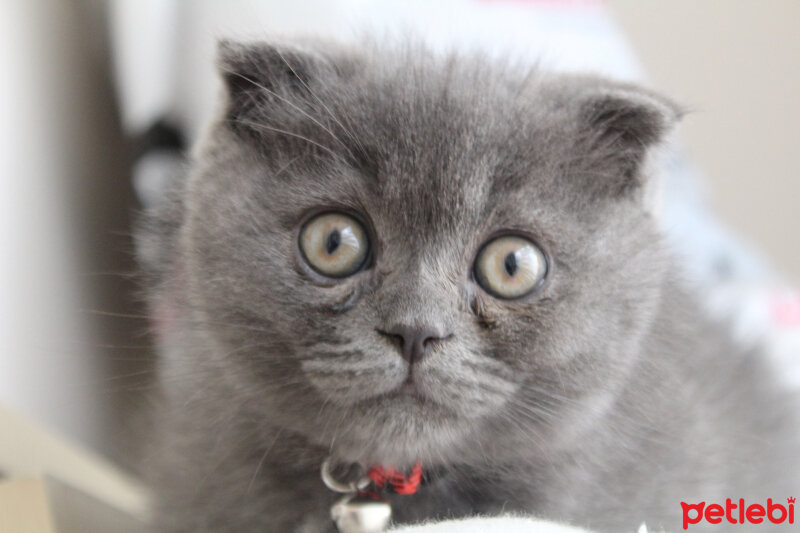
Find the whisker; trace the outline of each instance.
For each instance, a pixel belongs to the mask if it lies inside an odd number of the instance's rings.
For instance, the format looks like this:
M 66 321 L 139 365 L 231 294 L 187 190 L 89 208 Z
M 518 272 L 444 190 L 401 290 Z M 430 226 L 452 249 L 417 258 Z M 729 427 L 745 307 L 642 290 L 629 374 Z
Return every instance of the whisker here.
M 246 494 L 249 494 L 252 489 L 256 479 L 261 470 L 263 464 L 270 452 L 274 447 L 278 440 L 281 435 L 283 428 L 281 428 L 276 431 L 276 435 L 270 444 L 265 450 L 262 456 L 257 465 L 246 490 Z

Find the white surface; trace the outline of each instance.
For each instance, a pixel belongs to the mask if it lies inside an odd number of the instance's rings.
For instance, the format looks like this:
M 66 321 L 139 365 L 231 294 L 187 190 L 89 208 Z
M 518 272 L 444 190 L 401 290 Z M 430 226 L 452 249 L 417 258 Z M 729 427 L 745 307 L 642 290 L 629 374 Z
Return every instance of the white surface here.
M 526 518 L 506 517 L 496 518 L 478 518 L 463 520 L 448 521 L 412 527 L 406 527 L 390 530 L 394 533 L 592 533 L 588 530 L 560 524 L 553 522 Z

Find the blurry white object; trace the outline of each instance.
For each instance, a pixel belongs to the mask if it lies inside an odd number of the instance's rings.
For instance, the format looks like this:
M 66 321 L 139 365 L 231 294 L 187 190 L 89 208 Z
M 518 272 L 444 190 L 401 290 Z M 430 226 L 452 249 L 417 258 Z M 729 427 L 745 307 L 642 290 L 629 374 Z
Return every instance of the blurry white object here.
M 177 52 L 181 38 L 181 15 L 186 16 L 186 4 L 172 0 L 122 0 L 114 2 L 110 20 L 115 57 L 113 67 L 117 82 L 117 87 L 123 104 L 121 108 L 124 127 L 129 131 L 141 132 L 150 126 L 154 119 L 163 116 L 174 107 L 175 101 L 179 96 L 175 91 L 178 62 Z
M 770 279 L 734 279 L 716 286 L 714 291 L 708 291 L 708 307 L 714 315 L 722 317 L 730 321 L 734 335 L 739 342 L 751 348 L 764 351 L 770 359 L 777 370 L 777 376 L 786 385 L 800 391 L 800 292 Z
M 143 205 L 155 205 L 162 196 L 164 191 L 169 183 L 177 173 L 181 171 L 183 160 L 182 156 L 174 151 L 161 150 L 145 154 L 136 161 L 132 169 L 134 189 Z
M 464 520 L 455 520 L 409 527 L 402 527 L 390 530 L 394 533 L 593 533 L 589 530 L 537 519 L 514 517 L 498 517 L 496 518 L 475 518 Z M 635 533 L 632 531 L 624 533 Z
M 394 533 L 592 533 L 591 530 L 581 528 L 538 519 L 507 516 L 509 517 L 483 518 L 474 518 L 463 520 L 454 520 L 409 527 L 401 527 L 390 531 Z M 635 533 L 661 533 L 649 529 L 643 522 Z M 634 533 L 633 531 L 621 531 L 618 533 Z

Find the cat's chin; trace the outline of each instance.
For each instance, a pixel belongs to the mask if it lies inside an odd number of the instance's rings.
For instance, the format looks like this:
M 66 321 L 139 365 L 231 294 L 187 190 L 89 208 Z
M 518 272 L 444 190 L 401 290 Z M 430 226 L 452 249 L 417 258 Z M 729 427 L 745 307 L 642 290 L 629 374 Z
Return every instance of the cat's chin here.
M 382 390 L 373 390 L 370 394 L 363 390 L 358 397 L 350 393 L 337 398 L 333 395 L 327 395 L 331 405 L 338 405 L 340 409 L 350 412 L 354 416 L 379 419 L 391 423 L 412 413 L 415 424 L 430 421 L 454 420 L 463 423 L 484 416 L 501 407 L 506 398 L 495 395 L 488 395 L 474 387 L 465 386 L 455 390 L 437 381 L 435 376 L 427 376 L 423 378 L 399 380 Z
M 446 418 L 460 418 L 458 410 L 453 409 L 445 403 L 437 401 L 416 384 L 407 381 L 390 390 L 353 406 L 357 409 L 365 409 L 367 413 L 373 413 L 377 408 L 389 416 L 403 418 L 409 413 L 415 413 L 417 420 L 424 420 Z
M 435 372 L 421 372 L 412 377 L 399 373 L 369 387 L 362 387 L 355 391 L 350 388 L 337 390 L 339 395 L 327 394 L 328 400 L 319 412 L 316 425 L 305 433 L 341 460 L 368 465 L 376 464 L 398 466 L 410 465 L 418 461 L 427 464 L 459 460 L 459 450 L 464 450 L 477 421 L 491 415 L 504 403 L 501 396 L 488 394 L 475 384 L 447 381 Z

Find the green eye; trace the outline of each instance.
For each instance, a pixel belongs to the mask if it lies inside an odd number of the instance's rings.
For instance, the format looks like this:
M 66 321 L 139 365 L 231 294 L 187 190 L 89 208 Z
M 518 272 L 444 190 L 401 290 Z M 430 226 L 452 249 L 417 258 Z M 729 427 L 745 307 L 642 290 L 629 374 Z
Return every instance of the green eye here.
M 363 268 L 367 260 L 369 249 L 369 243 L 366 232 L 361 224 L 350 216 L 339 213 L 326 213 L 317 216 L 308 221 L 301 230 L 299 238 L 299 246 L 303 257 L 311 268 L 322 275 L 333 278 L 341 278 L 351 276 Z
M 501 236 L 490 241 L 484 245 L 477 257 L 474 268 L 475 278 L 482 288 L 497 298 L 506 299 L 515 299 L 527 295 L 539 286 L 544 279 L 547 272 L 547 261 L 543 252 L 531 241 L 521 236 Z

